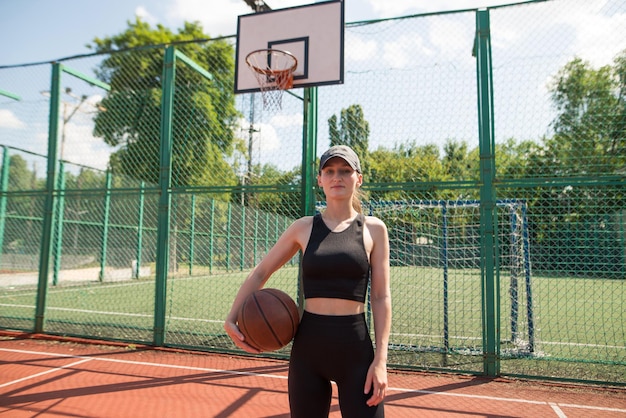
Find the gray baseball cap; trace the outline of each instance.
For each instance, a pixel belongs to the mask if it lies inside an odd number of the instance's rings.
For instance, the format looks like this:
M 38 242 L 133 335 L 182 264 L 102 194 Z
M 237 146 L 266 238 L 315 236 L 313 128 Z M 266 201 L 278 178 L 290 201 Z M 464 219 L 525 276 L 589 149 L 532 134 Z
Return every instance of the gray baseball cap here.
M 330 148 L 325 152 L 322 155 L 320 159 L 319 171 L 321 171 L 329 160 L 332 158 L 337 157 L 341 158 L 347 162 L 356 172 L 362 173 L 359 158 L 355 152 L 349 147 L 345 145 L 338 145 Z

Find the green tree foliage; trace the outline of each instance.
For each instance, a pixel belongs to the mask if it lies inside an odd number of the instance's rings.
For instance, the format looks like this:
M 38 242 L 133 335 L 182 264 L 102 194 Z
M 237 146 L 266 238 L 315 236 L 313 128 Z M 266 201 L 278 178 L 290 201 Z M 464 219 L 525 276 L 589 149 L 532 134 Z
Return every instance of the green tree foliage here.
M 29 170 L 27 166 L 27 161 L 19 155 L 11 155 L 9 163 L 9 177 L 10 181 L 8 185 L 9 191 L 16 191 L 31 190 L 37 187 L 34 173 Z
M 40 237 L 39 223 L 35 220 L 40 211 L 41 201 L 28 194 L 20 195 L 19 193 L 7 199 L 6 215 L 8 215 L 2 222 L 6 222 L 3 239 L 5 252 L 12 252 L 34 254 L 39 245 Z M 20 192 L 32 190 L 42 190 L 45 186 L 45 181 L 37 178 L 35 171 L 28 170 L 28 162 L 20 155 L 10 155 L 9 162 L 8 192 Z M 9 219 L 14 216 L 23 217 L 25 223 L 19 223 L 19 228 Z
M 276 193 L 275 191 L 261 192 L 256 195 L 258 208 L 264 211 L 272 213 L 277 213 L 294 218 L 300 217 L 300 187 L 301 181 L 300 168 L 297 167 L 290 171 L 282 172 L 276 167 L 270 164 L 266 164 L 262 167 L 256 166 L 254 171 L 258 172 L 258 177 L 255 183 L 260 185 L 283 186 L 291 186 L 289 188 L 298 192 L 280 193 Z
M 587 61 L 576 58 L 564 66 L 554 78 L 550 87 L 554 105 L 559 113 L 553 124 L 555 135 L 545 140 L 541 153 L 533 156 L 538 160 L 534 167 L 552 167 L 555 175 L 614 174 L 625 169 L 626 161 L 626 142 L 624 138 L 626 117 L 625 97 L 626 93 L 626 50 L 615 61 L 615 66 L 607 65 L 595 70 Z
M 114 172 L 136 178 L 151 184 L 158 183 L 159 171 L 160 117 L 164 47 L 140 49 L 141 46 L 177 43 L 177 49 L 212 74 L 213 80 L 209 81 L 181 61 L 177 61 L 172 129 L 173 138 L 172 161 L 172 177 L 174 185 L 223 185 L 236 184 L 235 176 L 225 159 L 232 152 L 233 128 L 237 115 L 234 105 L 233 81 L 234 57 L 232 46 L 223 41 L 195 42 L 190 41 L 208 38 L 198 23 L 186 23 L 177 34 L 160 25 L 155 28 L 137 18 L 124 32 L 107 38 L 95 38 L 93 48 L 98 52 L 120 51 L 107 56 L 96 69 L 96 75 L 111 86 L 111 91 L 100 104 L 107 110 L 96 115 L 94 134 L 103 138 L 106 143 L 118 150 L 111 155 L 110 165 Z
M 368 154 L 369 150 L 369 136 L 370 134 L 369 123 L 365 118 L 362 106 L 355 104 L 341 110 L 339 121 L 336 115 L 332 115 L 328 120 L 329 128 L 330 146 L 341 145 L 348 145 L 359 155 L 365 175 L 369 174 Z
M 380 148 L 369 155 L 369 160 L 371 167 L 371 178 L 367 183 L 418 183 L 425 183 L 441 180 L 444 175 L 444 168 L 439 155 L 439 148 L 433 144 L 421 146 L 400 144 L 389 150 Z M 372 197 L 378 200 L 393 200 L 405 198 L 411 199 L 428 198 L 426 194 L 422 197 L 416 196 L 414 191 L 408 197 L 403 190 L 392 190 L 388 191 L 384 190 L 380 192 L 373 192 Z
M 470 158 L 467 142 L 453 139 L 448 139 L 443 148 L 444 154 L 442 163 L 444 171 L 450 180 L 461 180 L 478 179 L 478 160 Z
M 626 93 L 626 50 L 615 59 L 613 66 L 607 65 L 597 69 L 578 57 L 569 62 L 555 75 L 550 86 L 553 103 L 558 113 L 553 123 L 554 136 L 542 138 L 541 143 L 517 151 L 517 160 L 523 163 L 523 175 L 527 178 L 562 178 L 584 177 L 583 182 L 574 180 L 566 186 L 541 188 L 528 191 L 527 199 L 535 210 L 535 216 L 531 222 L 532 245 L 547 254 L 535 267 L 539 269 L 550 269 L 565 258 L 571 260 L 566 264 L 573 274 L 587 273 L 594 275 L 612 277 L 617 271 L 605 267 L 623 263 L 623 235 L 619 221 L 626 199 L 618 186 L 588 184 L 590 178 L 598 178 L 626 174 L 626 114 L 624 102 Z M 552 248 L 559 248 L 559 252 L 552 252 Z

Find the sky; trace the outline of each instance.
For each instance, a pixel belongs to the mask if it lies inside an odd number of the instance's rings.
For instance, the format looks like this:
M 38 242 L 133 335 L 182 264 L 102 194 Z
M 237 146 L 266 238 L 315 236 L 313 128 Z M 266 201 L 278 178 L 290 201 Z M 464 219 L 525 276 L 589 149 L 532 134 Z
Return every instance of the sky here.
M 97 37 L 102 38 L 120 33 L 127 28 L 127 22 L 138 16 L 152 25 L 161 24 L 175 31 L 186 21 L 199 21 L 203 26 L 205 32 L 214 37 L 236 34 L 237 16 L 253 12 L 243 0 L 4 0 L 0 0 L 0 66 L 49 61 L 70 56 L 93 52 L 85 46 Z M 446 10 L 454 10 L 513 3 L 516 1 L 492 0 L 347 0 L 345 4 L 346 22 L 350 22 Z M 285 0 L 266 0 L 266 4 L 274 10 L 313 3 L 315 1 Z
M 199 21 L 205 33 L 213 37 L 236 35 L 238 16 L 252 13 L 250 7 L 242 0 L 0 0 L 0 71 L 0 88 L 25 95 L 22 91 L 31 90 L 32 97 L 22 96 L 23 106 L 5 97 L 0 97 L 0 145 L 7 145 L 43 155 L 47 150 L 47 99 L 40 94 L 46 88 L 49 78 L 34 74 L 35 68 L 44 66 L 32 66 L 13 69 L 5 66 L 33 63 L 42 63 L 93 52 L 85 46 L 97 38 L 106 38 L 123 32 L 136 15 L 153 26 L 160 24 L 175 32 L 186 22 Z M 510 56 L 520 49 L 535 54 L 537 39 L 554 45 L 553 50 L 542 49 L 546 56 L 530 56 L 531 64 L 544 59 L 557 59 L 551 66 L 555 72 L 576 54 L 591 62 L 594 67 L 610 64 L 616 53 L 626 47 L 626 14 L 621 0 L 577 0 L 579 5 L 588 1 L 589 7 L 565 9 L 562 1 L 549 19 L 533 13 L 545 13 L 555 1 L 535 7 L 525 13 L 529 21 L 492 19 L 492 31 L 498 34 L 492 44 L 494 55 Z M 450 34 L 458 30 L 452 14 L 438 20 L 436 25 L 415 25 L 418 32 L 379 42 L 370 39 L 359 44 L 364 37 L 360 30 L 349 31 L 353 47 L 346 53 L 346 62 L 356 63 L 375 60 L 377 65 L 402 71 L 422 56 L 435 63 L 448 63 L 451 55 L 463 58 L 453 64 L 476 65 L 468 52 L 472 44 L 454 42 Z M 497 86 L 501 108 L 524 102 L 535 114 L 510 112 L 501 113 L 496 132 L 506 138 L 510 131 L 522 138 L 538 138 L 545 133 L 551 118 L 546 87 L 548 78 L 524 81 L 524 89 L 514 86 Z M 345 23 L 420 14 L 522 3 L 514 0 L 345 0 Z M 112 150 L 92 134 L 93 124 L 87 111 L 82 119 L 78 113 L 66 123 L 68 145 L 63 156 L 66 160 L 104 169 Z M 300 132 L 302 115 L 300 107 L 297 112 L 280 111 L 267 124 L 255 125 L 254 143 L 259 143 L 259 160 L 290 162 L 281 156 L 289 137 L 288 132 Z M 374 107 L 365 109 L 372 131 L 372 138 L 385 138 L 390 133 L 382 132 L 388 125 L 379 121 L 385 115 Z M 427 129 L 442 138 L 451 137 L 448 133 L 463 131 L 439 122 L 435 116 Z M 274 10 L 310 4 L 315 0 L 266 0 L 267 5 Z M 89 97 L 86 109 L 92 109 L 102 97 L 96 88 L 97 93 Z M 459 119 L 457 125 L 473 127 L 476 122 Z M 35 102 L 41 114 L 34 115 L 29 104 Z M 397 138 L 410 137 L 413 133 L 397 132 Z M 452 89 L 450 103 L 459 102 Z M 398 122 L 397 126 L 410 129 L 413 125 Z M 438 89 L 430 94 L 442 95 L 446 89 Z M 403 107 L 416 111 L 414 102 Z M 13 80 L 19 80 L 29 86 L 17 86 Z M 242 118 L 241 126 L 248 127 L 250 122 Z M 329 115 L 320 115 L 320 121 L 326 120 Z M 35 80 L 45 84 L 35 88 Z M 532 102 L 536 98 L 544 98 L 543 102 Z M 470 40 L 473 35 L 469 33 L 464 36 Z M 353 88 L 346 82 L 345 89 Z M 528 101 L 520 95 L 529 95 Z

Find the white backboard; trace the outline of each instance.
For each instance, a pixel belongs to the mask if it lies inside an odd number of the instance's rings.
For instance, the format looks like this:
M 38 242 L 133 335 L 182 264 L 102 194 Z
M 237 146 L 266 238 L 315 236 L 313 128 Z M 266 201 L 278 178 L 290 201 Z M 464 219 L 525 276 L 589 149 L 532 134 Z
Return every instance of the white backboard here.
M 235 93 L 254 92 L 260 91 L 258 81 L 245 62 L 248 53 L 260 49 L 278 49 L 288 51 L 297 58 L 298 65 L 294 73 L 294 88 L 326 85 L 343 83 L 344 61 L 344 3 L 340 0 L 334 0 L 308 5 L 239 16 L 238 21 L 235 72 Z

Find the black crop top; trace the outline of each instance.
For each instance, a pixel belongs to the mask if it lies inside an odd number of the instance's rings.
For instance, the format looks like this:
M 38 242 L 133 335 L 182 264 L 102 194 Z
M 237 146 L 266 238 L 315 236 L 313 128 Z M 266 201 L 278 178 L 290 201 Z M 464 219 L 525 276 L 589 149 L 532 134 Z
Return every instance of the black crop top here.
M 320 214 L 316 214 L 313 219 L 312 231 L 302 261 L 304 298 L 311 298 L 317 297 L 347 299 L 361 302 L 365 301 L 370 269 L 369 263 L 363 240 L 364 216 L 359 213 L 349 227 L 340 232 L 332 232 L 325 224 Z

